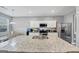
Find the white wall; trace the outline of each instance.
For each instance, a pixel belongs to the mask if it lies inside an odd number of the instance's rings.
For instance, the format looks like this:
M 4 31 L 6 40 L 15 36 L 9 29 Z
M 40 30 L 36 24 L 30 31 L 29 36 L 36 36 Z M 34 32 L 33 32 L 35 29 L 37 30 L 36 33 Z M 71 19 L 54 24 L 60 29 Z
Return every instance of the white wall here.
M 64 18 L 63 16 L 58 16 L 60 17 L 30 17 L 18 18 L 13 18 L 13 20 L 16 24 L 14 26 L 14 31 L 20 32 L 25 34 L 27 32 L 25 32 L 30 25 L 30 21 L 33 20 L 31 21 L 36 20 L 41 20 L 39 21 L 49 20 L 57 20 L 59 22 L 63 22 Z
M 67 23 L 73 23 L 73 13 L 71 13 L 64 16 L 64 22 Z

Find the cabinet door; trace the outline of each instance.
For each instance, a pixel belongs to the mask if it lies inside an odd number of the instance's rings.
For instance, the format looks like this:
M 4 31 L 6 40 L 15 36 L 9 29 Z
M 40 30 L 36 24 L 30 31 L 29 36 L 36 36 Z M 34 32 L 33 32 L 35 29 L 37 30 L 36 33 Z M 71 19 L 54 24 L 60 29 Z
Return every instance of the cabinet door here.
M 47 21 L 48 26 L 46 27 L 56 27 L 56 21 Z
M 31 21 L 30 26 L 33 27 L 37 27 L 38 28 L 41 23 L 45 24 L 43 23 L 47 24 L 47 27 L 56 27 L 56 20 L 51 20 L 53 21 Z
M 39 21 L 30 21 L 30 27 L 38 28 L 39 26 Z

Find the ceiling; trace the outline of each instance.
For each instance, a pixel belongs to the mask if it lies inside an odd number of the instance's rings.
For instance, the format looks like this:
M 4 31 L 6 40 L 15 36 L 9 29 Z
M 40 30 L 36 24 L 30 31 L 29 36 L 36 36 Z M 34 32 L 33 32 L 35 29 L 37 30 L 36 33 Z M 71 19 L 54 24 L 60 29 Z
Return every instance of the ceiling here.
M 73 6 L 3 6 L 6 8 L 10 11 L 11 11 L 11 14 L 9 15 L 16 17 L 20 17 L 33 16 L 61 16 L 66 15 L 66 14 L 71 12 L 75 10 L 75 7 Z

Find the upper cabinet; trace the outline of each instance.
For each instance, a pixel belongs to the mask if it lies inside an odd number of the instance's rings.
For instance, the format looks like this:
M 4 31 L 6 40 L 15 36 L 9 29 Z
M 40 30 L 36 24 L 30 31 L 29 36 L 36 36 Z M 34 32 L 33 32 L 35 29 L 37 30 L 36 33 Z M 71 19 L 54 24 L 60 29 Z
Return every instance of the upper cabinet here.
M 30 27 L 34 27 L 38 28 L 40 25 L 41 24 L 47 24 L 47 27 L 56 27 L 56 20 L 53 20 L 49 21 L 31 21 L 30 23 Z

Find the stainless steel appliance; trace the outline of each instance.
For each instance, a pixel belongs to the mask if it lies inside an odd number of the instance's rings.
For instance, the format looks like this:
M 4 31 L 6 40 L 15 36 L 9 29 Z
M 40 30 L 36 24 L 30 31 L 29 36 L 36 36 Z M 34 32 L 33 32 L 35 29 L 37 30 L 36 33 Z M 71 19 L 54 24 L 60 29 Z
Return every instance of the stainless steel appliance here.
M 64 40 L 70 43 L 72 42 L 72 24 L 70 23 L 61 23 L 61 32 L 60 30 L 61 34 L 60 32 L 60 37 Z

